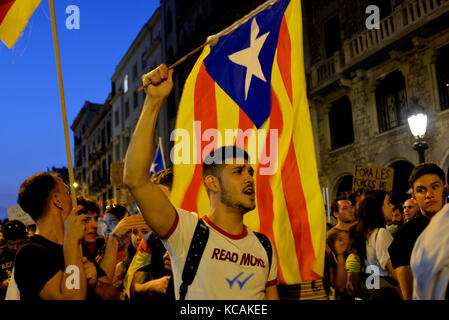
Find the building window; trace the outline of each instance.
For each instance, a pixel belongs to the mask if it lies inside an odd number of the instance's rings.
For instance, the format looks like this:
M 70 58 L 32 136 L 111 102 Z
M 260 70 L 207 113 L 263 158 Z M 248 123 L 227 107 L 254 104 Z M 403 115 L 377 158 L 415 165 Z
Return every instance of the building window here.
M 147 62 L 145 58 L 145 53 L 143 53 L 141 58 L 142 72 L 143 73 L 144 73 L 148 70 L 146 70 L 147 66 Z
M 385 77 L 380 83 L 376 89 L 375 93 L 376 97 L 377 112 L 380 132 L 384 132 L 399 126 L 407 122 L 407 110 L 408 106 L 407 101 L 407 97 L 405 85 L 405 79 L 400 71 L 394 71 Z
M 335 52 L 341 50 L 341 43 L 340 24 L 338 15 L 328 21 L 324 24 L 325 46 L 326 54 L 326 58 L 332 57 Z
M 441 110 L 449 109 L 449 44 L 444 47 L 440 49 L 440 53 L 435 66 L 436 66 L 437 77 L 439 93 Z
M 329 112 L 329 119 L 331 140 L 332 148 L 336 149 L 346 145 L 352 144 L 354 141 L 354 136 L 352 114 L 352 110 L 351 103 L 348 97 L 346 96 L 339 99 L 332 103 L 332 106 Z
M 128 91 L 128 74 L 126 74 L 124 78 L 124 93 L 127 93 Z
M 106 125 L 106 145 L 109 145 L 111 140 L 111 124 L 109 120 Z
M 137 62 L 136 62 L 133 67 L 133 71 L 132 76 L 133 81 L 135 81 L 137 79 L 138 71 L 137 66 Z
M 130 113 L 129 105 L 129 101 L 126 101 L 125 104 L 125 119 L 127 119 L 129 117 Z
M 138 98 L 138 94 L 136 90 L 133 95 L 133 105 L 135 110 L 137 108 L 139 103 Z
M 114 115 L 115 121 L 115 126 L 118 126 L 119 124 L 119 112 L 120 111 L 116 110 Z

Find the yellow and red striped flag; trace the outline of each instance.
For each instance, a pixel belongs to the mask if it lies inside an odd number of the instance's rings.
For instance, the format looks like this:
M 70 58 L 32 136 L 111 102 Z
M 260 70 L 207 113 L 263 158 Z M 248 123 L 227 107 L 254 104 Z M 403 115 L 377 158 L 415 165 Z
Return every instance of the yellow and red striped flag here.
M 173 204 L 186 210 L 198 212 L 201 217 L 209 212 L 209 200 L 202 182 L 201 160 L 213 149 L 242 142 L 246 134 L 244 146 L 254 163 L 257 207 L 244 216 L 244 223 L 253 230 L 262 232 L 272 240 L 276 248 L 279 265 L 279 279 L 281 284 L 294 284 L 316 280 L 323 276 L 326 226 L 324 204 L 318 178 L 313 135 L 307 98 L 303 51 L 301 0 L 274 0 L 267 2 L 233 25 L 215 36 L 220 37 L 216 45 L 207 45 L 192 70 L 185 84 L 176 121 L 175 142 L 172 157 L 174 161 L 174 182 L 171 198 Z M 234 138 L 226 140 L 227 129 L 241 129 Z M 191 146 L 186 155 L 186 143 Z M 278 132 L 277 136 L 270 132 Z
M 42 0 L 0 0 L 0 38 L 8 48 L 12 48 L 22 33 L 31 16 Z

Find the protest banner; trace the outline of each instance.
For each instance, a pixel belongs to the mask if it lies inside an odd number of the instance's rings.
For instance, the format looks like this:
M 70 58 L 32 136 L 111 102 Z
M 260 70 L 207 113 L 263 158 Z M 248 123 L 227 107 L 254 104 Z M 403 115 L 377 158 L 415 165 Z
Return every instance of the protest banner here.
M 357 164 L 354 169 L 354 176 L 353 181 L 352 192 L 361 194 L 367 191 L 374 190 L 383 190 L 387 192 L 391 192 L 393 188 L 393 181 L 394 169 L 386 167 L 366 166 L 365 165 Z

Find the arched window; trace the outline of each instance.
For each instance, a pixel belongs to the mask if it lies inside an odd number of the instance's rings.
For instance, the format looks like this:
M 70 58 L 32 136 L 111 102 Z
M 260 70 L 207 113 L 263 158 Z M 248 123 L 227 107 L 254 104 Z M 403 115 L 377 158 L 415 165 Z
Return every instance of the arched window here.
M 352 192 L 353 176 L 351 175 L 346 175 L 341 178 L 338 181 L 336 185 L 336 197 L 343 196 L 349 196 Z
M 414 165 L 407 161 L 400 160 L 392 163 L 389 167 L 394 168 L 393 186 L 393 190 L 391 198 L 391 202 L 395 204 L 401 204 L 411 196 L 408 192 L 410 188 L 408 181 L 410 174 L 414 167 Z
M 399 126 L 407 122 L 407 110 L 408 106 L 407 101 L 407 97 L 404 77 L 400 71 L 394 71 L 386 76 L 377 87 L 375 92 L 379 127 L 379 132 L 384 132 Z

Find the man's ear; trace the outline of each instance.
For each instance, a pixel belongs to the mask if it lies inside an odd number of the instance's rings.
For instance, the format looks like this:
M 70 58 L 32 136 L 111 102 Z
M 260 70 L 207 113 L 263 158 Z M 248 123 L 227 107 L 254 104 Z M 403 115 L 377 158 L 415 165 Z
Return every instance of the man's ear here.
M 204 182 L 208 190 L 215 192 L 219 192 L 220 190 L 218 180 L 215 176 L 211 175 L 209 175 L 205 177 Z
M 62 209 L 62 203 L 56 193 L 52 195 L 52 197 L 51 201 L 53 205 L 59 209 Z
M 332 212 L 332 214 L 337 220 L 338 218 L 338 213 L 336 212 Z

